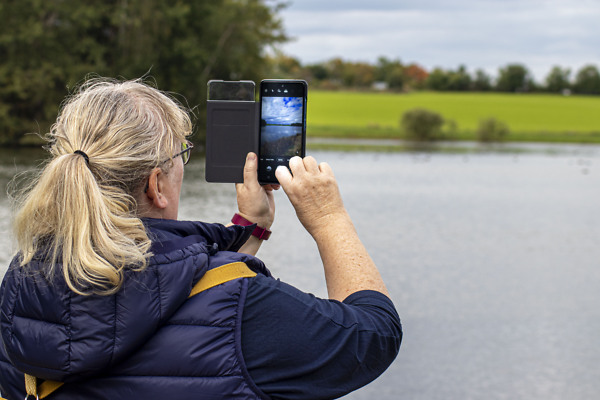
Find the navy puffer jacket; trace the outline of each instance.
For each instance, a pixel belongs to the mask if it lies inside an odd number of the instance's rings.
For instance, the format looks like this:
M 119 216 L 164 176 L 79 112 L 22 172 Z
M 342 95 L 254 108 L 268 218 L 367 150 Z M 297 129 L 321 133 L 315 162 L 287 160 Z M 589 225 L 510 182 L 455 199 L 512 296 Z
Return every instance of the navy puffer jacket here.
M 127 272 L 122 290 L 111 296 L 80 296 L 71 291 L 58 273 L 50 282 L 37 272 L 44 267 L 40 259 L 33 260 L 26 268 L 18 267 L 18 259 L 13 260 L 0 289 L 0 323 L 2 343 L 0 347 L 0 391 L 10 399 L 21 399 L 25 396 L 23 372 L 39 378 L 67 382 L 50 397 L 60 399 L 124 399 L 255 398 L 265 397 L 254 385 L 246 370 L 240 348 L 241 309 L 248 279 L 237 279 L 187 299 L 192 287 L 208 270 L 231 262 L 242 261 L 256 272 L 270 276 L 262 262 L 253 257 L 235 252 L 248 238 L 253 228 L 192 222 L 145 220 L 153 242 L 153 254 L 144 272 Z

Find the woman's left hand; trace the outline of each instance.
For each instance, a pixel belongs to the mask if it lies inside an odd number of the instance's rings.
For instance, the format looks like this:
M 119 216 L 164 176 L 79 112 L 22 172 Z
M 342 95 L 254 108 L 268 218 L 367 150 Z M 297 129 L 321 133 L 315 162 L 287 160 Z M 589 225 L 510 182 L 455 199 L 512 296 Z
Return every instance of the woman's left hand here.
M 254 223 L 263 228 L 270 228 L 274 219 L 275 208 L 274 197 L 272 191 L 279 189 L 279 185 L 267 185 L 261 186 L 258 181 L 257 171 L 258 163 L 256 154 L 251 152 L 247 156 L 243 172 L 244 182 L 236 184 L 237 199 L 239 214 L 246 219 Z

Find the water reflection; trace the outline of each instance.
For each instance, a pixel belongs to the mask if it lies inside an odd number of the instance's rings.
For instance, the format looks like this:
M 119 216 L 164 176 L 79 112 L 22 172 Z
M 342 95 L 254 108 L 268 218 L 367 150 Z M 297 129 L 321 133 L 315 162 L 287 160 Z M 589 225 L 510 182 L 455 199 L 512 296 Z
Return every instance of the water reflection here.
M 328 161 L 335 171 L 347 207 L 364 242 L 380 268 L 403 321 L 405 336 L 399 358 L 380 379 L 347 397 L 351 399 L 432 399 L 495 398 L 590 399 L 600 393 L 600 345 L 596 337 L 600 329 L 600 271 L 597 261 L 600 257 L 600 213 L 596 212 L 600 193 L 600 146 L 524 145 L 517 151 L 402 152 L 398 153 L 310 151 L 320 161 Z M 259 253 L 276 276 L 318 296 L 327 295 L 316 247 L 297 220 L 283 192 L 276 193 L 277 213 L 272 236 Z M 186 168 L 179 218 L 227 223 L 236 208 L 233 184 L 209 184 L 204 181 L 203 160 L 196 153 Z M 0 199 L 1 269 L 8 261 L 8 200 Z M 0 180 L 4 186 L 11 174 L 23 168 L 21 162 L 12 162 L 13 153 L 3 153 Z

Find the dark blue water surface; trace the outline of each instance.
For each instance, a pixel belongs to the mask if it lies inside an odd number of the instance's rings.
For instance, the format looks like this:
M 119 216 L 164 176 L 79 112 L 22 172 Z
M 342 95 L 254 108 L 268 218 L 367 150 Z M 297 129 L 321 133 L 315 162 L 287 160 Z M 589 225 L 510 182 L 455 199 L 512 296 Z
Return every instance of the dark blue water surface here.
M 525 145 L 500 151 L 480 151 L 474 146 L 464 152 L 409 152 L 399 153 L 310 151 L 320 161 L 327 161 L 334 169 L 347 208 L 362 239 L 380 269 L 402 319 L 405 335 L 399 356 L 387 372 L 370 385 L 350 395 L 347 399 L 571 399 L 592 399 L 600 393 L 600 339 L 600 211 L 600 146 Z M 279 278 L 319 296 L 326 297 L 323 273 L 315 244 L 296 219 L 293 209 L 282 191 L 276 192 L 277 212 L 272 236 L 258 254 Z M 179 218 L 227 223 L 237 208 L 233 184 L 206 184 L 203 177 L 204 160 L 196 156 L 186 168 Z M 7 264 L 12 246 L 9 226 L 10 212 L 4 190 L 0 202 L 0 275 Z M 0 162 L 0 182 L 5 186 L 7 179 L 26 163 L 6 152 Z

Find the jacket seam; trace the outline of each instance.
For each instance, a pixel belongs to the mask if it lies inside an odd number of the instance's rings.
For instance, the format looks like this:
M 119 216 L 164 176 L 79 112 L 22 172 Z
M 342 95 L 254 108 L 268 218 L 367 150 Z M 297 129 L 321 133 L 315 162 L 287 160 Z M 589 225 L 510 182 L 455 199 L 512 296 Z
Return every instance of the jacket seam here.
M 159 318 L 158 320 L 161 324 L 163 319 L 162 298 L 161 285 L 160 278 L 160 274 L 157 267 L 155 265 L 154 269 L 154 273 L 156 277 L 156 281 L 157 289 L 156 294 L 158 302 L 158 306 Z
M 17 315 L 15 314 L 11 320 L 13 321 L 17 318 L 22 319 L 29 320 L 42 323 L 43 324 L 56 325 L 66 327 L 68 327 L 68 324 L 50 321 L 27 316 Z
M 181 323 L 183 322 L 175 323 L 170 323 L 170 322 L 163 325 L 164 327 L 173 326 L 188 326 L 202 328 L 211 328 L 231 330 L 235 330 L 236 328 L 235 326 L 220 324 L 212 324 L 206 321 L 201 321 L 203 322 L 199 323 L 196 321 L 192 321 L 188 323 Z
M 117 330 L 118 316 L 118 303 L 117 298 L 119 294 L 117 292 L 114 297 L 114 311 L 113 316 L 114 314 L 113 325 L 113 333 L 111 351 L 111 357 L 110 355 L 109 365 L 112 365 L 114 358 L 115 351 L 116 345 Z
M 73 291 L 69 290 L 68 303 L 68 307 L 69 311 L 68 316 L 68 323 L 66 328 L 67 332 L 68 347 L 67 364 L 68 365 L 67 370 L 70 371 L 71 369 L 72 344 L 72 317 L 73 313 L 72 306 L 72 300 L 74 293 Z
M 9 317 L 9 322 L 10 320 L 8 331 L 9 341 L 13 343 L 14 337 L 14 318 L 16 314 L 17 300 L 18 295 L 21 289 L 23 278 L 24 280 L 23 273 L 23 268 L 18 266 L 19 270 L 18 272 L 19 276 L 17 288 L 13 292 L 11 310 Z
M 240 369 L 244 379 L 252 391 L 262 399 L 269 400 L 272 398 L 259 388 L 251 377 L 246 365 L 242 349 L 242 329 L 243 313 L 250 279 L 242 279 L 237 308 L 236 310 L 235 339 L 234 341 L 236 354 L 240 364 Z

